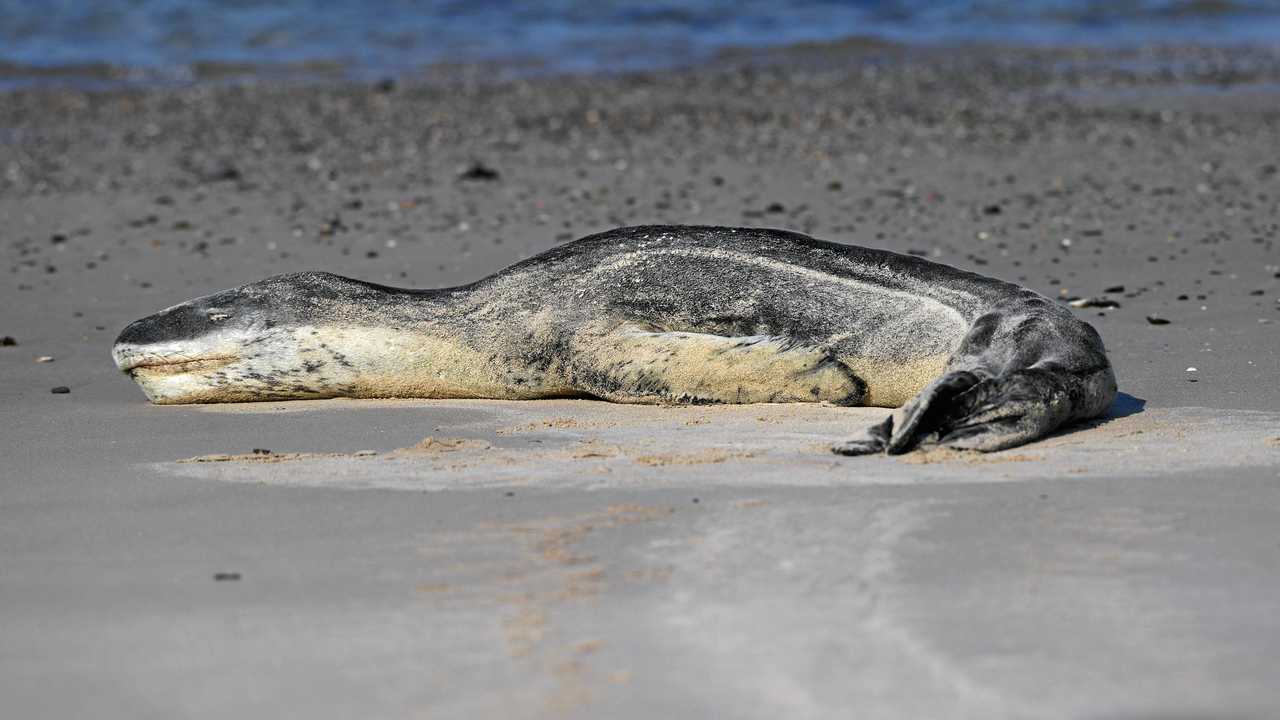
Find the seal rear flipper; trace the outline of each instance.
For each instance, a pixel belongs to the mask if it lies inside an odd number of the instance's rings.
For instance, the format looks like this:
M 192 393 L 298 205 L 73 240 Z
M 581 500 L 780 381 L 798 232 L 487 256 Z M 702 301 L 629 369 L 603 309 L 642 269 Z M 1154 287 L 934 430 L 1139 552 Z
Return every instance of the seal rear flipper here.
M 933 381 L 904 405 L 900 411 L 889 417 L 883 422 L 869 429 L 862 438 L 857 438 L 832 446 L 833 453 L 844 455 L 861 455 L 882 452 L 897 454 L 914 448 L 922 438 L 927 437 L 940 426 L 939 417 L 949 411 L 952 399 L 976 386 L 981 380 L 980 376 L 973 372 L 962 370 L 947 373 Z
M 613 402 L 634 403 L 726 404 L 773 402 L 807 402 L 826 401 L 843 405 L 858 405 L 866 395 L 866 384 L 846 366 L 825 349 L 774 336 L 729 336 L 677 331 L 653 331 L 626 324 L 611 331 L 577 338 L 579 352 L 570 373 L 571 381 L 580 390 Z
M 919 447 L 943 447 L 990 452 L 1025 444 L 1049 434 L 1065 423 L 1098 415 L 1109 405 L 1115 394 L 1115 381 L 1109 366 L 1076 374 L 1059 369 L 1033 367 L 982 379 L 967 370 L 949 373 L 933 383 L 902 410 L 901 421 L 895 424 L 892 417 L 880 427 L 879 438 L 889 431 L 881 448 L 889 454 L 901 454 Z M 835 446 L 832 451 L 842 454 L 867 454 L 863 452 L 848 452 L 862 447 L 853 442 Z

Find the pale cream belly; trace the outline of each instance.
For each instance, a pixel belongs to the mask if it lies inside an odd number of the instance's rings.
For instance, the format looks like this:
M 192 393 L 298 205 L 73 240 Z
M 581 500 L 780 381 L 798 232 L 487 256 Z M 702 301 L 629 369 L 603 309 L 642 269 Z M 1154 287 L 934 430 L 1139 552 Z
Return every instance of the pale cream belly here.
M 218 374 L 225 379 L 215 383 L 198 373 L 169 374 L 141 369 L 135 377 L 145 389 L 156 384 L 159 397 L 181 397 L 171 402 L 228 402 L 267 399 L 344 397 L 367 398 L 481 398 L 518 400 L 556 397 L 593 396 L 622 403 L 743 403 L 829 402 L 849 405 L 900 406 L 942 373 L 949 356 L 940 354 L 899 361 L 835 354 L 829 350 L 770 336 L 735 337 L 689 332 L 657 332 L 625 324 L 606 331 L 581 333 L 557 360 L 541 370 L 521 366 L 516 347 L 496 347 L 488 353 L 474 349 L 471 341 L 445 333 L 362 327 L 304 327 L 293 330 L 293 352 L 237 362 L 219 361 Z M 252 379 L 275 374 L 289 378 L 285 385 Z M 298 367 L 314 365 L 316 370 L 300 375 Z
M 818 402 L 896 407 L 906 402 L 942 372 L 950 355 L 940 354 L 900 361 L 834 354 L 824 348 L 793 343 L 783 338 L 764 336 L 733 337 L 687 332 L 652 332 L 625 325 L 582 344 L 583 361 L 606 373 L 612 383 L 603 394 L 609 400 L 632 403 L 682 401 L 723 403 Z
M 721 403 L 800 402 L 833 402 L 885 407 L 900 407 L 942 373 L 950 355 L 938 354 L 900 361 L 842 355 L 772 337 L 733 337 L 687 332 L 652 332 L 624 325 L 606 333 L 586 333 L 574 346 L 574 356 L 559 364 L 563 371 L 538 372 L 500 361 L 495 362 L 460 339 L 372 329 L 330 331 L 325 334 L 332 342 L 361 349 L 348 358 L 357 369 L 346 392 L 355 397 L 530 399 L 594 394 L 616 402 L 658 403 L 687 401 Z M 573 368 L 588 370 L 580 375 L 608 375 L 613 381 L 607 389 L 577 383 Z

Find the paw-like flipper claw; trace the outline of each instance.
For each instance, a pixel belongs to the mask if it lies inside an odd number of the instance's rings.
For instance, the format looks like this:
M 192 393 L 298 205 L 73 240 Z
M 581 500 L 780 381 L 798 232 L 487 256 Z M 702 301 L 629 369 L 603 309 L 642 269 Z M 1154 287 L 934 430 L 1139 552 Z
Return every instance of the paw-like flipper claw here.
M 891 416 L 884 421 L 868 429 L 864 437 L 852 439 L 832 446 L 832 452 L 841 455 L 852 456 L 872 454 L 877 454 L 884 451 L 891 435 L 893 426 L 893 417 Z

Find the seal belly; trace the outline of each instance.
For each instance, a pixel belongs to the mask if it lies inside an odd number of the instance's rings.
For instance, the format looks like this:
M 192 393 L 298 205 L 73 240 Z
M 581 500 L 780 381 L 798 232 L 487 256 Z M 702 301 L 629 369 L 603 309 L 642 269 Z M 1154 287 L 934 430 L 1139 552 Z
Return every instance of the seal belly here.
M 591 394 L 617 402 L 638 403 L 716 403 L 805 402 L 826 401 L 844 405 L 861 405 L 866 394 L 863 382 L 826 349 L 772 336 L 726 336 L 684 331 L 652 331 L 633 325 L 625 325 L 597 335 L 588 333 L 579 339 L 575 363 L 569 368 L 576 385 Z
M 917 394 L 944 371 L 949 359 L 949 353 L 916 357 L 899 361 L 881 359 L 872 357 L 838 356 L 840 361 L 866 385 L 866 393 L 861 405 L 894 408 L 901 406 Z

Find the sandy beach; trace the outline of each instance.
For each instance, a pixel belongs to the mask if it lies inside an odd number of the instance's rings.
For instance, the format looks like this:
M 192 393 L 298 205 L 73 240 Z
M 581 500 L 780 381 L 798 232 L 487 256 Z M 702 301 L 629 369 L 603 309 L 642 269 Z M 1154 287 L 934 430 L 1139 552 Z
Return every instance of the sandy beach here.
M 469 717 L 1264 718 L 1280 715 L 1280 575 L 1280 52 L 1254 49 L 926 49 L 853 41 L 722 56 L 696 68 L 651 73 L 506 79 L 491 67 L 443 67 L 375 84 L 261 82 L 116 89 L 23 88 L 0 95 L 0 406 L 0 698 L 19 717 Z M 125 323 L 189 298 L 287 271 L 323 270 L 379 283 L 423 288 L 463 284 L 589 232 L 647 222 L 766 226 L 918 255 L 1026 285 L 1074 307 L 1105 339 L 1122 392 L 1109 417 L 1003 453 L 837 458 L 826 447 L 883 417 L 885 410 L 807 405 L 694 408 L 625 407 L 590 401 L 333 401 L 155 407 L 111 363 L 109 345 Z

